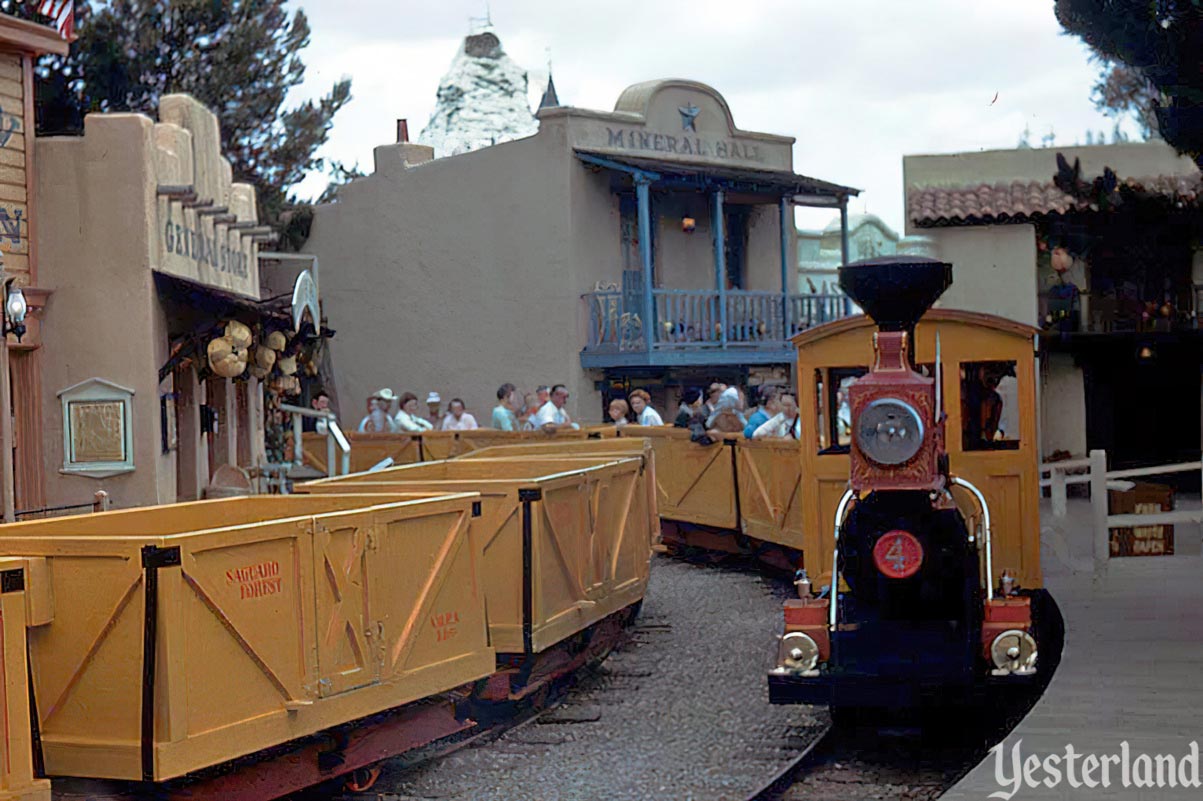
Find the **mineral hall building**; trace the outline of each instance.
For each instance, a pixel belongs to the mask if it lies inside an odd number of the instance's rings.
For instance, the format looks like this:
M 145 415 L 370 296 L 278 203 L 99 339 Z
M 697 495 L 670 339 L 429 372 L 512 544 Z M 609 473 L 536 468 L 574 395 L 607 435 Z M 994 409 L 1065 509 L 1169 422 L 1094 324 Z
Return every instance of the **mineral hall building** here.
M 723 97 L 711 87 L 687 80 L 657 80 L 626 88 L 610 112 L 556 106 L 539 109 L 536 135 L 447 158 L 433 159 L 431 148 L 406 142 L 376 147 L 374 173 L 341 188 L 336 202 L 318 207 L 306 249 L 336 268 L 325 273 L 322 293 L 330 316 L 354 320 L 331 345 L 344 423 L 358 418 L 361 401 L 378 388 L 463 397 L 479 420 L 495 403 L 495 388 L 507 380 L 527 388 L 562 381 L 570 390 L 569 410 L 579 421 L 601 420 L 603 398 L 612 391 L 646 386 L 662 408 L 675 409 L 675 387 L 720 377 L 739 382 L 772 371 L 785 376 L 794 360 L 789 339 L 796 331 L 847 313 L 843 298 L 798 294 L 793 205 L 827 206 L 844 212 L 855 189 L 793 173 L 792 137 L 739 130 Z

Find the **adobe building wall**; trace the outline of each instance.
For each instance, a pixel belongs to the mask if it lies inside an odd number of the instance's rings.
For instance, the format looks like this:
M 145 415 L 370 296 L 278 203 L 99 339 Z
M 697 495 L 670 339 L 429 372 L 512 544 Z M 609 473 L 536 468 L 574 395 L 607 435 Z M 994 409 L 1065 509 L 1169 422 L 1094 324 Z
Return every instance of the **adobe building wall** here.
M 487 426 L 498 385 L 508 380 L 529 389 L 540 383 L 574 383 L 570 412 L 578 416 L 580 381 L 578 320 L 580 286 L 569 248 L 571 155 L 544 137 L 532 137 L 445 159 L 404 167 L 394 146 L 378 148 L 375 173 L 341 188 L 338 201 L 318 207 L 305 251 L 320 257 L 325 310 L 330 320 L 343 320 L 331 345 L 342 424 L 353 429 L 363 416 L 366 397 L 383 386 L 424 396 L 437 390 L 445 401 L 461 396 L 481 424 Z
M 39 281 L 53 290 L 47 306 L 42 332 L 46 357 L 42 364 L 46 505 L 51 506 L 90 502 L 95 491 L 104 489 L 118 506 L 175 502 L 175 494 L 160 483 L 160 476 L 175 476 L 173 454 L 162 455 L 158 436 L 159 408 L 154 287 L 151 269 L 154 163 L 153 121 L 140 114 L 88 115 L 84 137 L 39 139 L 37 153 L 38 202 L 46 223 L 39 229 Z M 64 421 L 59 392 L 92 378 L 101 378 L 133 390 L 134 471 L 106 478 L 64 474 Z
M 51 292 L 42 324 L 42 410 L 46 506 L 89 503 L 97 489 L 107 491 L 114 506 L 133 506 L 175 502 L 180 497 L 197 497 L 210 478 L 206 444 L 199 432 L 197 405 L 180 411 L 179 449 L 163 451 L 162 396 L 177 391 L 171 375 L 160 383 L 157 370 L 169 360 L 174 324 L 154 282 L 156 272 L 187 280 L 201 293 L 207 287 L 258 299 L 256 244 L 158 192 L 160 186 L 193 186 L 199 197 L 226 207 L 241 222 L 255 221 L 254 187 L 232 183 L 230 164 L 221 156 L 216 117 L 188 95 L 163 96 L 158 124 L 143 114 L 89 114 L 83 136 L 38 138 L 36 156 L 37 175 L 39 282 Z M 132 468 L 110 474 L 65 471 L 65 422 L 60 393 L 93 378 L 132 391 Z M 263 419 L 253 414 L 236 424 L 239 432 L 253 442 L 263 441 Z M 178 458 L 196 461 L 189 470 L 177 470 Z

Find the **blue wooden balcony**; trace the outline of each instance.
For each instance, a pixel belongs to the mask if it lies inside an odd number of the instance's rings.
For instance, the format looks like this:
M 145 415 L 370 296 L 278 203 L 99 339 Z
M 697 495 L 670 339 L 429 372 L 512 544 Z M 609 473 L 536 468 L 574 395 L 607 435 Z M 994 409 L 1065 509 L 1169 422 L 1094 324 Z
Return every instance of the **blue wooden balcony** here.
M 642 318 L 643 296 L 619 290 L 590 292 L 582 296 L 588 312 L 588 338 L 580 356 L 583 368 L 654 366 L 678 366 L 788 364 L 796 359 L 790 339 L 801 330 L 858 313 L 844 295 L 792 294 L 765 291 L 653 289 L 654 324 L 645 328 Z

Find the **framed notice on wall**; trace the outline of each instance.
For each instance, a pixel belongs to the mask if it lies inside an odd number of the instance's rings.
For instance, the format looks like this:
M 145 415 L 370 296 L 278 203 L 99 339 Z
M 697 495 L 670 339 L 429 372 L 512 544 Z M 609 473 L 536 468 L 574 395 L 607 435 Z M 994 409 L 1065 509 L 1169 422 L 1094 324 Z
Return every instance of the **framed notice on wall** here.
M 134 467 L 132 421 L 134 391 L 100 378 L 92 378 L 59 392 L 63 416 L 63 472 L 101 478 L 132 471 Z
M 120 462 L 126 461 L 127 457 L 125 446 L 125 404 L 120 400 L 105 401 L 72 401 L 68 403 L 69 424 L 71 431 L 69 460 L 74 463 L 86 464 Z

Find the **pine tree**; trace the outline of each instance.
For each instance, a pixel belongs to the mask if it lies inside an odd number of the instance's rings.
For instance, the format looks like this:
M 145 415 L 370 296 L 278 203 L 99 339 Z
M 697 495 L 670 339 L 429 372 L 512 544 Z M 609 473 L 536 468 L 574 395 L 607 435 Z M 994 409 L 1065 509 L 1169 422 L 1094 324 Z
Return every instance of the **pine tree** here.
M 287 192 L 309 171 L 324 166 L 314 153 L 327 139 L 335 113 L 350 100 L 350 79 L 339 80 L 325 97 L 285 109 L 287 91 L 303 82 L 305 67 L 299 55 L 309 42 L 310 28 L 301 9 L 288 16 L 282 0 L 116 0 L 90 5 L 89 0 L 76 0 L 78 38 L 67 61 L 44 64 L 38 76 L 38 132 L 57 133 L 80 129 L 83 115 L 90 111 L 137 111 L 154 115 L 161 95 L 186 91 L 214 111 L 219 120 L 224 151 L 232 163 L 235 180 L 254 183 L 258 194 L 261 220 L 274 223 L 294 200 Z

